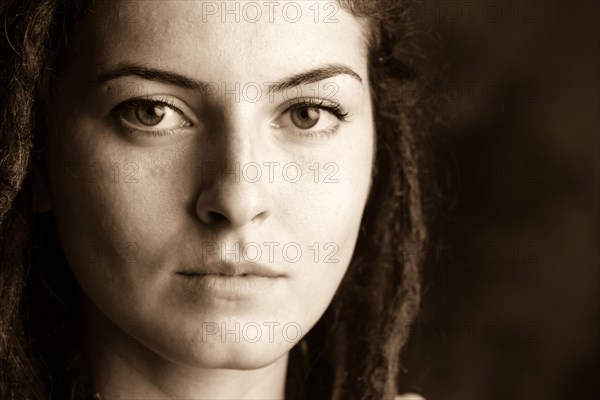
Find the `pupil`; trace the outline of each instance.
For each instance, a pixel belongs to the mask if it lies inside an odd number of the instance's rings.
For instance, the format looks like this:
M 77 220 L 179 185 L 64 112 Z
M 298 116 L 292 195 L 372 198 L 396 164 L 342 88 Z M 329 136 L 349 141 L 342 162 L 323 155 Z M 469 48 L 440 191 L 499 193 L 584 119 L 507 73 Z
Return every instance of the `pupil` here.
M 292 111 L 291 115 L 293 123 L 298 127 L 303 129 L 307 129 L 313 127 L 318 123 L 319 119 L 320 113 L 319 109 L 312 107 L 307 107 L 303 108 L 300 108 Z

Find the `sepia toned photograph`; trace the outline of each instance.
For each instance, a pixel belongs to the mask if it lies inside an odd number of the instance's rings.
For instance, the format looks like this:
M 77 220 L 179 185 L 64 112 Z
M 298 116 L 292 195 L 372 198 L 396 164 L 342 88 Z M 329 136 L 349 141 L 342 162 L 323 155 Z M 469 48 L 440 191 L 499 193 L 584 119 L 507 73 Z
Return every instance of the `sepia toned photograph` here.
M 556 0 L 0 0 L 0 400 L 594 400 L 600 398 L 600 71 L 600 2 Z

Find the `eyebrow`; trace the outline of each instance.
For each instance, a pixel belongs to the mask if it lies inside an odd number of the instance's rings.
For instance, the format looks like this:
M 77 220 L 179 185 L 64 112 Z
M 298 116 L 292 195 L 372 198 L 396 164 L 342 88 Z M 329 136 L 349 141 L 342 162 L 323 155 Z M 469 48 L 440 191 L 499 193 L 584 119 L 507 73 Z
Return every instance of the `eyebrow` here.
M 197 80 L 169 71 L 156 68 L 147 67 L 143 65 L 134 63 L 120 63 L 115 66 L 108 69 L 97 76 L 96 83 L 103 83 L 115 79 L 128 76 L 137 76 L 143 79 L 160 82 L 165 84 L 172 85 L 205 93 L 209 92 L 212 83 Z M 342 64 L 329 64 L 304 72 L 299 73 L 286 78 L 278 82 L 264 82 L 269 85 L 268 93 L 280 92 L 303 84 L 308 84 L 318 82 L 339 75 L 347 75 L 355 79 L 362 84 L 363 81 L 360 75 L 347 66 Z

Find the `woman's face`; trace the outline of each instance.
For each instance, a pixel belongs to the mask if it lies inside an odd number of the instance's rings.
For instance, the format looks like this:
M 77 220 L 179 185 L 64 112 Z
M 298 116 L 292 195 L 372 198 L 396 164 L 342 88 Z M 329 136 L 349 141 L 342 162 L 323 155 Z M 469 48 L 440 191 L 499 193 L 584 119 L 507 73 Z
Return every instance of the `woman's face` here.
M 374 135 L 362 22 L 330 2 L 111 2 L 100 2 L 71 43 L 71 57 L 61 75 L 52 102 L 53 128 L 47 152 L 52 204 L 65 256 L 93 311 L 103 323 L 168 360 L 196 367 L 247 369 L 268 365 L 282 356 L 316 323 L 330 302 L 351 260 L 370 186 Z

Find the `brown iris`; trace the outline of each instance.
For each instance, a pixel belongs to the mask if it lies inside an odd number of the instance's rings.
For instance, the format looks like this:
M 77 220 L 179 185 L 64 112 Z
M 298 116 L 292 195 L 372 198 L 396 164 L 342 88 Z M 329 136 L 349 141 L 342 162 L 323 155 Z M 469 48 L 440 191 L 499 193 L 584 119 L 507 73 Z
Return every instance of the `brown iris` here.
M 153 126 L 158 124 L 162 121 L 166 114 L 165 106 L 160 105 L 151 104 L 149 105 L 141 105 L 135 108 L 135 115 L 138 120 L 143 124 L 147 126 Z
M 318 123 L 320 115 L 320 109 L 313 107 L 303 107 L 301 108 L 297 108 L 291 111 L 290 116 L 293 123 L 299 128 L 304 129 L 308 129 L 314 126 Z

